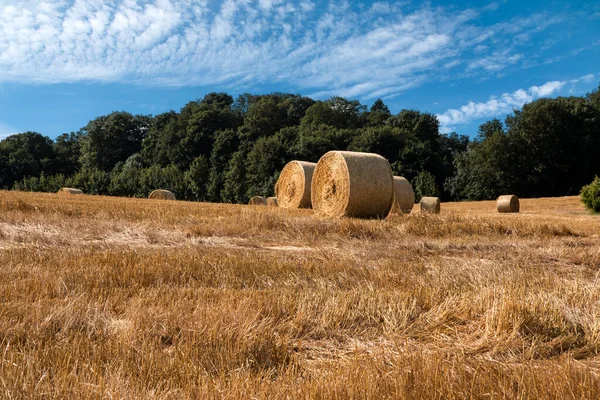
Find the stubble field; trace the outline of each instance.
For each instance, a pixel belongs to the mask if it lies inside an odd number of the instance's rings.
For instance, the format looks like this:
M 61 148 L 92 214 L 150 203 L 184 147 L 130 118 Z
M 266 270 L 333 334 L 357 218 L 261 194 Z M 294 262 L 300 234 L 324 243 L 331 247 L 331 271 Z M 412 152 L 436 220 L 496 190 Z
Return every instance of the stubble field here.
M 285 210 L 274 208 L 31 193 L 0 192 L 0 398 L 430 398 L 600 398 L 600 217 L 586 213 L 577 197 L 521 201 L 521 215 L 497 215 L 494 202 L 442 204 L 442 215 L 395 216 L 384 221 L 332 220 L 315 217 L 310 210 Z

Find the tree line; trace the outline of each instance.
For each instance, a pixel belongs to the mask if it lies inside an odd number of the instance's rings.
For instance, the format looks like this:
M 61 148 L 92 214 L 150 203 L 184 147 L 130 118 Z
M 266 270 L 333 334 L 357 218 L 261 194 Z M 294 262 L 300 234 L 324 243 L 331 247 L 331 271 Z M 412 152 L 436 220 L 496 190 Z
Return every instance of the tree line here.
M 244 203 L 254 195 L 271 196 L 279 173 L 287 162 L 296 159 L 316 162 L 328 150 L 346 150 L 378 153 L 388 159 L 395 175 L 404 176 L 412 183 L 418 199 L 422 196 L 439 196 L 444 200 L 470 200 L 493 199 L 502 194 L 511 193 L 523 197 L 559 196 L 576 194 L 600 172 L 600 87 L 586 96 L 536 100 L 508 115 L 504 122 L 494 119 L 481 125 L 475 139 L 455 133 L 441 135 L 436 115 L 415 110 L 403 110 L 394 115 L 380 98 L 369 108 L 358 101 L 339 97 L 318 101 L 299 95 L 280 93 L 261 95 L 242 94 L 236 99 L 225 93 L 211 93 L 187 104 L 178 112 L 172 111 L 153 116 L 116 112 L 94 119 L 78 131 L 60 135 L 54 140 L 34 131 L 12 135 L 0 142 L 0 188 L 31 191 L 56 191 L 62 186 L 77 187 L 89 194 L 144 197 L 157 188 L 171 190 L 181 200 Z

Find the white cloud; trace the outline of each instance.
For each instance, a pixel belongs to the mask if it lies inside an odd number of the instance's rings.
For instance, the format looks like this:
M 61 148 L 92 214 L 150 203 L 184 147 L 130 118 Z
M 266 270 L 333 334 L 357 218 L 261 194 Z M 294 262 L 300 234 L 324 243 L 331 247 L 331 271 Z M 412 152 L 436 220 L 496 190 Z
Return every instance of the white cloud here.
M 491 96 L 489 100 L 485 102 L 477 102 L 471 101 L 457 109 L 450 109 L 443 113 L 437 115 L 440 122 L 442 132 L 447 133 L 456 130 L 455 125 L 461 125 L 476 120 L 486 118 L 499 117 L 511 112 L 516 108 L 520 108 L 525 104 L 538 98 L 551 96 L 556 94 L 562 89 L 568 86 L 573 86 L 579 82 L 591 82 L 596 75 L 590 74 L 576 79 L 565 81 L 551 81 L 539 86 L 532 86 L 527 89 L 519 89 L 511 93 L 505 93 L 500 96 Z
M 392 96 L 450 70 L 462 68 L 470 74 L 497 72 L 520 63 L 526 56 L 513 39 L 518 35 L 529 36 L 558 21 L 545 15 L 535 15 L 509 20 L 487 27 L 477 26 L 477 20 L 482 13 L 493 12 L 500 4 L 494 3 L 481 9 L 434 8 L 426 4 L 406 12 L 402 2 L 380 1 L 369 7 L 353 7 L 347 2 L 331 1 L 327 3 L 304 0 L 225 0 L 221 2 L 178 0 L 59 0 L 51 2 L 43 0 L 2 0 L 0 4 L 0 82 L 39 83 L 94 81 L 183 86 L 188 85 L 246 89 L 265 82 L 279 85 L 282 90 L 299 88 L 323 93 L 357 97 Z
M 551 95 L 555 92 L 562 88 L 566 83 L 562 81 L 552 81 L 548 82 L 541 86 L 532 86 L 529 90 L 533 97 L 546 97 Z

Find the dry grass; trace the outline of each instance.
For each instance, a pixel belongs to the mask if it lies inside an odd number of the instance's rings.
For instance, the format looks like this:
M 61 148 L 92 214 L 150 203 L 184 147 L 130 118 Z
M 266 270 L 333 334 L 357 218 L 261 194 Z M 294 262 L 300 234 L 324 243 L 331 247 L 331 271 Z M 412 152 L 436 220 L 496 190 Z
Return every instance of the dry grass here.
M 81 196 L 66 199 L 54 194 L 0 193 L 0 398 L 539 398 L 600 398 L 600 218 L 586 213 L 578 198 L 521 200 L 521 214 L 497 214 L 494 202 L 443 204 L 441 215 L 393 216 L 384 221 L 319 219 L 309 210 L 172 202 Z

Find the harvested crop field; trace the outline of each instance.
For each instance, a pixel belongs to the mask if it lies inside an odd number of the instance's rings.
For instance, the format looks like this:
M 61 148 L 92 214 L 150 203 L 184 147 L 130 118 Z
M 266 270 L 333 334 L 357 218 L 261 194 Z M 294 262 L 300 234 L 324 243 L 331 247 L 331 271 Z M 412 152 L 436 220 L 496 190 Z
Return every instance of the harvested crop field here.
M 311 210 L 113 198 L 83 195 L 67 197 L 51 194 L 0 192 L 0 398 L 381 398 L 600 398 L 600 217 L 586 213 L 578 198 L 522 199 L 520 214 L 497 214 L 495 201 L 471 203 L 441 203 L 441 214 L 393 216 L 386 220 L 325 219 L 314 215 Z

